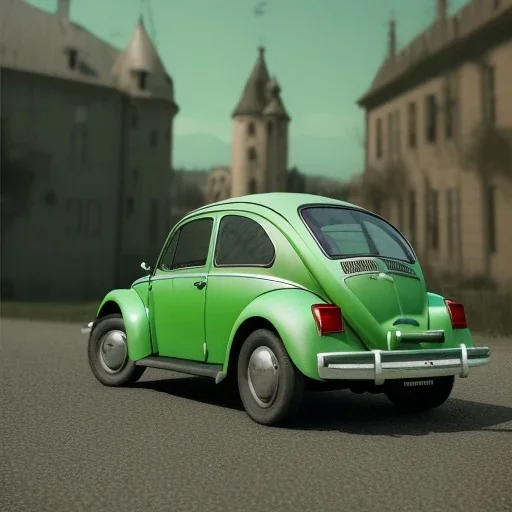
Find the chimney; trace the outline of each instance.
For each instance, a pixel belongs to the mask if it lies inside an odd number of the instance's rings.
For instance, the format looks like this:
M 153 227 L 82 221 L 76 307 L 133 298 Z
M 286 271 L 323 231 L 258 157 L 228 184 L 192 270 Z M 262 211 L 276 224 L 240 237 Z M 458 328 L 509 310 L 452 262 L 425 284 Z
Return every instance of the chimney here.
M 441 21 L 445 21 L 447 16 L 448 4 L 448 0 L 436 0 L 437 5 L 436 12 L 436 18 L 438 22 Z
M 396 54 L 396 23 L 393 15 L 391 15 L 391 17 L 389 21 L 388 44 L 389 45 L 388 49 L 388 53 L 390 58 L 394 58 Z
M 57 9 L 57 15 L 60 17 L 68 20 L 69 18 L 70 6 L 70 0 L 58 0 Z

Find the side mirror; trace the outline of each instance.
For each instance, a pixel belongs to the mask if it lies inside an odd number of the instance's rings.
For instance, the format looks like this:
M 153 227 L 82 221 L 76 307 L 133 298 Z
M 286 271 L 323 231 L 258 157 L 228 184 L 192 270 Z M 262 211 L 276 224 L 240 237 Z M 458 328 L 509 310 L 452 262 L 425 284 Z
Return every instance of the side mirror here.
M 150 264 L 149 266 L 146 262 L 142 262 L 140 265 L 141 268 L 147 273 L 149 273 L 151 269 Z

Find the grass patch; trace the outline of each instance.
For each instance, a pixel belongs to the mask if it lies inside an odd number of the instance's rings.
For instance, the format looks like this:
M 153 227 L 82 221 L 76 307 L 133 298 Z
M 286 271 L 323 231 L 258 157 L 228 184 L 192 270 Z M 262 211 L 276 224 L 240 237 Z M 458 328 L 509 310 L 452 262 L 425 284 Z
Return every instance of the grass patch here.
M 97 309 L 101 301 L 99 300 L 94 302 L 71 302 L 67 303 L 49 302 L 40 302 L 2 301 L 0 305 L 0 316 L 6 318 L 34 320 L 42 320 L 64 322 L 70 322 L 85 323 L 95 318 Z

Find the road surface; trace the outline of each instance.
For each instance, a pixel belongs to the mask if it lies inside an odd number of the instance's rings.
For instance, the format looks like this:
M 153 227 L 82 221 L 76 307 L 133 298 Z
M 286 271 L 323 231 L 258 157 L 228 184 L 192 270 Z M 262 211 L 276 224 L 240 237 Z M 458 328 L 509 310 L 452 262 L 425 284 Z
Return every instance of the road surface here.
M 225 395 L 209 381 L 148 369 L 140 383 L 129 389 L 105 388 L 95 381 L 86 362 L 86 343 L 77 325 L 33 322 L 1 319 L 0 377 L 2 385 L 0 399 L 0 425 L 2 453 L 0 460 L 0 512 L 148 511 L 184 512 L 305 511 L 325 512 L 356 511 L 441 511 L 488 512 L 512 511 L 512 339 L 488 340 L 493 349 L 491 365 L 474 371 L 467 380 L 458 379 L 451 400 L 440 409 L 413 418 L 399 413 L 381 396 L 336 392 L 307 395 L 298 423 L 289 429 L 265 428 L 254 423 L 245 415 L 237 398 Z M 476 338 L 480 345 L 487 340 Z

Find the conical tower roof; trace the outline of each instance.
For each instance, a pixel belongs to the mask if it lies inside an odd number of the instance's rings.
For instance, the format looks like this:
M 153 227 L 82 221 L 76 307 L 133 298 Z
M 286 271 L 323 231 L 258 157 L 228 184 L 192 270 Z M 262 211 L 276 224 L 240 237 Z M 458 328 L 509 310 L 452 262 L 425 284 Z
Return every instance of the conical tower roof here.
M 246 84 L 241 98 L 231 117 L 246 115 L 261 115 L 267 103 L 267 94 L 266 87 L 270 77 L 264 57 L 264 48 L 260 47 L 257 61 Z
M 133 79 L 134 72 L 139 72 L 147 73 L 148 77 L 147 82 L 147 88 L 143 93 L 144 96 L 157 97 L 174 101 L 174 94 L 172 78 L 168 74 L 148 33 L 141 16 L 126 47 L 119 55 L 114 64 L 112 72 L 119 88 L 135 95 L 138 91 Z

